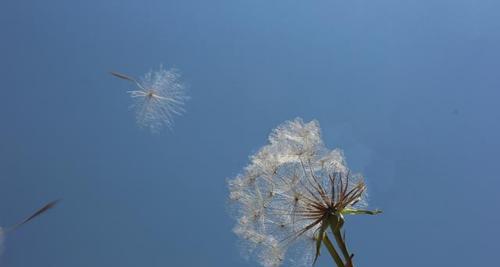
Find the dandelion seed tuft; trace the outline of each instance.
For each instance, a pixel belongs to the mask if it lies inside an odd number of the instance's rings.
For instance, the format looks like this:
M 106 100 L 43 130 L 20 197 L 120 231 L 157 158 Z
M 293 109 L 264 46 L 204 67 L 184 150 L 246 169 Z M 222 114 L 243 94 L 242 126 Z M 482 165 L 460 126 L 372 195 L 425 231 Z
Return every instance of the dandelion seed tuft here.
M 333 214 L 341 214 L 345 209 L 353 212 L 366 206 L 366 188 L 362 175 L 352 174 L 347 166 L 343 153 L 340 149 L 328 150 L 322 141 L 319 123 L 315 121 L 304 123 L 301 118 L 280 124 L 269 136 L 269 142 L 250 158 L 250 163 L 241 174 L 229 181 L 230 200 L 237 222 L 233 230 L 244 242 L 247 253 L 255 258 L 265 267 L 278 267 L 286 261 L 297 266 L 311 266 L 315 260 L 316 246 L 320 229 Z
M 161 65 L 157 71 L 152 70 L 144 75 L 139 81 L 126 75 L 114 72 L 110 73 L 119 78 L 133 82 L 137 86 L 136 90 L 127 91 L 134 102 L 132 106 L 136 113 L 136 122 L 141 127 L 147 128 L 154 133 L 158 133 L 163 127 L 171 128 L 174 122 L 174 117 L 178 115 L 182 115 L 185 111 L 184 107 L 186 102 L 189 98 L 186 93 L 186 87 L 180 80 L 180 73 L 175 69 L 166 70 Z

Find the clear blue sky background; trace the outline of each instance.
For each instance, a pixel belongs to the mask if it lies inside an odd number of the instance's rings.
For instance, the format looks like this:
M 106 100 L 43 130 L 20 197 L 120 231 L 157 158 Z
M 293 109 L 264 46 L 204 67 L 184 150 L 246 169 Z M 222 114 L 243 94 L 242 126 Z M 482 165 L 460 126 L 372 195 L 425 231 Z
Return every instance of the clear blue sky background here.
M 384 209 L 384 215 L 373 217 L 349 217 L 346 230 L 358 266 L 493 266 L 497 264 L 500 217 L 496 210 L 499 204 L 500 98 L 500 2 L 492 0 L 376 1 L 301 0 L 119 1 L 31 1 L 3 0 L 0 9 L 0 225 L 10 225 L 53 198 L 64 198 L 57 208 L 8 237 L 0 265 L 12 267 L 165 266 L 259 266 L 240 257 L 236 237 L 231 231 L 234 221 L 228 216 L 226 180 L 238 174 L 248 162 L 248 156 L 266 143 L 269 131 L 281 122 L 300 116 L 306 120 L 319 119 L 327 146 L 344 148 L 351 169 L 364 173 L 368 180 L 371 207 Z M 173 130 L 154 135 L 137 127 L 129 107 L 128 84 L 109 75 L 107 71 L 114 70 L 138 76 L 161 64 L 181 69 L 191 97 L 185 115 L 177 118 Z M 318 266 L 332 266 L 331 258 L 321 257 Z

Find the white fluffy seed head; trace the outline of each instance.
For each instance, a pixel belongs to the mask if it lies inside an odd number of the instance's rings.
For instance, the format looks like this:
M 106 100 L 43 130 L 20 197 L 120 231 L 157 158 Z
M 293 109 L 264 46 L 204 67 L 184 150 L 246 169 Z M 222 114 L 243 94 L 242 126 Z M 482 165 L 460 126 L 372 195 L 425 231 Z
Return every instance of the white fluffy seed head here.
M 185 103 L 189 98 L 186 93 L 186 87 L 180 80 L 180 75 L 178 71 L 174 69 L 166 70 L 161 65 L 158 70 L 149 72 L 144 75 L 138 83 L 138 89 L 128 92 L 135 102 L 132 106 L 136 111 L 136 121 L 142 127 L 148 128 L 153 132 L 158 132 L 165 126 L 171 128 L 173 124 L 173 120 L 174 116 L 183 114 L 185 111 L 184 107 Z
M 324 188 L 332 202 L 336 201 L 335 195 L 331 189 L 339 187 L 340 182 L 350 190 L 361 184 L 363 179 L 361 175 L 351 175 L 348 168 L 342 151 L 338 149 L 330 150 L 325 147 L 321 138 L 319 123 L 315 121 L 305 123 L 298 118 L 282 124 L 272 131 L 269 137 L 269 144 L 263 147 L 256 153 L 250 157 L 250 164 L 245 168 L 243 173 L 228 182 L 229 186 L 231 205 L 234 211 L 237 221 L 234 231 L 244 242 L 247 254 L 253 256 L 265 267 L 273 267 L 281 265 L 285 260 L 285 254 L 289 253 L 286 260 L 295 265 L 311 265 L 314 253 L 314 235 L 320 224 L 313 224 L 317 219 L 311 214 L 311 203 L 324 201 L 317 193 L 319 187 Z M 346 207 L 356 208 L 363 202 L 364 192 L 356 202 L 348 202 Z M 334 175 L 337 179 L 331 180 Z

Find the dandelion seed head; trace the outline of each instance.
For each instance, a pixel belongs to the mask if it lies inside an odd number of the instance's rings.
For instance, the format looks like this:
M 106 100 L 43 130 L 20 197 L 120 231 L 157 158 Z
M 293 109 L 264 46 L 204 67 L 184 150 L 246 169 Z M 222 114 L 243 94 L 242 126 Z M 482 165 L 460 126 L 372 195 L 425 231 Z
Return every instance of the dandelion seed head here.
M 349 208 L 356 208 L 366 204 L 365 197 L 366 187 L 361 175 L 351 174 L 342 151 L 338 149 L 328 150 L 321 139 L 320 124 L 316 121 L 305 123 L 298 118 L 282 124 L 272 131 L 269 137 L 269 143 L 251 156 L 249 165 L 245 167 L 243 173 L 228 181 L 231 205 L 237 223 L 233 230 L 243 241 L 246 254 L 255 258 L 265 267 L 280 266 L 286 260 L 296 266 L 310 266 L 314 260 L 316 235 L 324 217 L 334 212 Z
M 178 71 L 174 69 L 167 70 L 160 66 L 158 70 L 146 73 L 136 84 L 138 88 L 128 92 L 134 101 L 132 106 L 136 112 L 136 120 L 139 126 L 150 129 L 155 134 L 165 127 L 171 128 L 173 124 L 175 116 L 183 114 L 185 111 L 184 107 L 186 102 L 189 98 L 186 93 L 185 85 L 180 80 L 180 75 Z

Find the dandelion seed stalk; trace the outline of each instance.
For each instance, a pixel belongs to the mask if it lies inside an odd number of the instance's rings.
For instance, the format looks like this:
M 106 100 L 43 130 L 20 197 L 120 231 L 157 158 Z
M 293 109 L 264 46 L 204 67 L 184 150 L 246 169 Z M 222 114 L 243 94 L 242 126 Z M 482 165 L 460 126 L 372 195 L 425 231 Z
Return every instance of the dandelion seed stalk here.
M 32 214 L 25 219 L 16 224 L 10 227 L 6 228 L 4 228 L 0 227 L 0 256 L 2 253 L 4 245 L 3 243 L 5 238 L 5 234 L 7 234 L 14 231 L 23 225 L 31 221 L 37 217 L 45 213 L 49 210 L 53 208 L 60 200 L 55 200 L 48 203 L 42 207 L 37 210 Z

